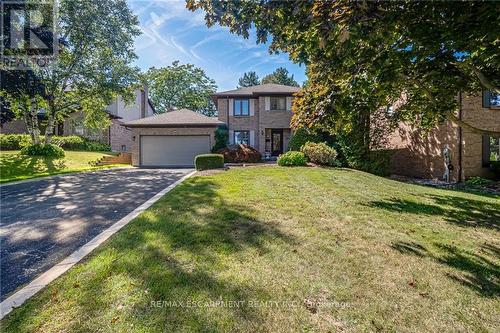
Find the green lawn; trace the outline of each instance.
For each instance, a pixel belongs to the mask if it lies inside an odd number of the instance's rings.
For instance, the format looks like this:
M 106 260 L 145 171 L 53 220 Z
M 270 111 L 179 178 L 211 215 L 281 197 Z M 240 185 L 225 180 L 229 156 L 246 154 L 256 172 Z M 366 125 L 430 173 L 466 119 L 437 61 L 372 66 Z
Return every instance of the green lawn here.
M 20 155 L 18 151 L 0 151 L 0 183 L 20 180 L 44 176 L 64 173 L 84 171 L 103 168 L 89 165 L 89 162 L 93 162 L 104 156 L 110 155 L 113 153 L 97 152 L 75 151 L 65 151 L 65 158 L 61 159 L 57 159 L 42 157 Z M 112 167 L 118 165 L 113 165 L 105 167 Z
M 21 307 L 15 310 L 1 322 L 3 332 L 286 332 L 382 331 L 387 332 L 497 332 L 500 319 L 500 198 L 496 197 L 406 184 L 351 170 L 307 168 L 252 167 L 231 170 L 208 176 L 191 178 L 167 195 L 97 250 L 90 258 L 75 267 Z

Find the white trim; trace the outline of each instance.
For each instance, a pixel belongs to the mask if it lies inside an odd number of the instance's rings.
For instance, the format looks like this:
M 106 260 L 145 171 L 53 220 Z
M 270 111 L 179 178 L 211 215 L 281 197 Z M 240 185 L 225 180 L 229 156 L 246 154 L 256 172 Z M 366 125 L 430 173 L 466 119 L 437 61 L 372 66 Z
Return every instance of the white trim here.
M 232 99 L 228 99 L 228 103 L 229 113 L 230 116 L 234 116 L 234 100 Z
M 234 144 L 234 130 L 229 130 L 229 144 L 232 145 Z
M 287 111 L 291 111 L 292 109 L 292 98 L 291 96 L 287 96 L 286 99 L 286 109 Z
M 170 191 L 185 180 L 197 172 L 193 171 L 167 187 L 155 195 L 123 218 L 118 221 L 67 257 L 62 261 L 43 273 L 37 278 L 21 289 L 9 297 L 0 304 L 0 320 L 15 308 L 21 306 L 23 303 L 64 273 L 89 254 L 96 248 L 121 229 Z
M 255 112 L 254 109 L 255 109 L 254 105 L 255 103 L 255 99 L 249 99 L 249 114 L 250 116 L 254 116 Z
M 250 146 L 254 147 L 255 145 L 255 131 L 251 130 L 249 136 L 249 140 Z
M 269 111 L 270 109 L 270 96 L 266 96 L 265 99 L 265 111 Z

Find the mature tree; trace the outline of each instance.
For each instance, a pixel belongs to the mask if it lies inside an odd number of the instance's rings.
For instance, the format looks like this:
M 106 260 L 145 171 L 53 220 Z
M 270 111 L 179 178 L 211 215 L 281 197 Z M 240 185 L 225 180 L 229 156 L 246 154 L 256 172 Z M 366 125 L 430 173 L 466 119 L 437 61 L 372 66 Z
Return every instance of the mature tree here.
M 38 118 L 40 111 L 47 107 L 46 98 L 44 92 L 44 88 L 32 70 L 18 70 L 6 71 L 2 70 L 0 73 L 0 102 L 1 124 L 16 119 L 22 119 L 34 144 L 40 143 L 40 132 Z
M 215 107 L 211 99 L 211 95 L 215 93 L 217 89 L 215 81 L 209 78 L 202 69 L 190 64 L 179 64 L 179 61 L 174 61 L 171 66 L 160 68 L 150 68 L 146 74 L 146 79 L 149 86 L 149 92 L 151 100 L 157 112 L 162 113 L 175 108 L 186 108 L 212 117 L 216 112 Z
M 500 94 L 500 53 L 498 49 L 498 33 L 500 29 L 500 8 L 497 3 L 464 1 L 458 2 L 426 1 L 352 1 L 348 0 L 330 1 L 301 1 L 220 2 L 216 0 L 187 0 L 187 7 L 192 10 L 205 9 L 207 25 L 211 26 L 218 23 L 247 38 L 251 27 L 255 27 L 258 42 L 266 42 L 271 35 L 270 51 L 287 51 L 292 60 L 306 64 L 308 68 L 308 84 L 295 101 L 294 126 L 326 126 L 335 131 L 351 129 L 368 117 L 368 113 L 401 97 L 404 103 L 394 118 L 409 121 L 428 130 L 446 118 L 480 133 L 499 136 L 499 133 L 483 130 L 465 122 L 456 116 L 458 94 L 476 94 L 484 88 Z
M 255 71 L 248 71 L 250 72 L 245 72 L 241 78 L 239 78 L 238 84 L 237 88 L 248 87 L 255 86 L 260 84 L 260 81 L 258 76 Z
M 262 84 L 269 83 L 281 84 L 284 85 L 298 87 L 299 85 L 294 79 L 294 75 L 289 75 L 289 73 L 287 69 L 282 67 L 278 67 L 274 72 L 270 74 L 265 76 L 262 80 Z
M 44 87 L 44 109 L 47 120 L 45 135 L 45 143 L 50 143 L 56 124 L 64 119 L 70 112 L 81 111 L 85 114 L 85 125 L 89 127 L 103 127 L 109 125 L 109 117 L 102 111 L 117 94 L 127 98 L 131 96 L 132 85 L 137 81 L 138 70 L 130 66 L 135 57 L 133 45 L 135 36 L 139 35 L 138 21 L 129 8 L 125 0 L 112 0 L 101 2 L 90 0 L 75 1 L 71 0 L 62 0 L 57 3 L 57 23 L 59 46 L 58 56 L 51 66 L 30 68 Z M 15 101 L 16 96 L 4 90 L 4 94 L 10 94 L 9 100 Z

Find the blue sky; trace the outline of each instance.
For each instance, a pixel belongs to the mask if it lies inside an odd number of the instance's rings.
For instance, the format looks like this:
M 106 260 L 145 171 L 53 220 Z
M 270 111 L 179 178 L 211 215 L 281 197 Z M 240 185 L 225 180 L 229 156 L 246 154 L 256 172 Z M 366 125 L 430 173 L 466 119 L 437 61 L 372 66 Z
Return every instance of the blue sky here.
M 174 60 L 178 60 L 182 63 L 191 63 L 205 70 L 208 76 L 216 80 L 219 90 L 227 90 L 236 88 L 238 79 L 244 72 L 254 70 L 261 78 L 278 67 L 286 67 L 294 76 L 295 80 L 301 84 L 305 79 L 305 67 L 290 62 L 287 54 L 270 55 L 267 45 L 256 44 L 254 34 L 248 39 L 230 33 L 228 29 L 218 26 L 207 28 L 205 24 L 203 11 L 192 13 L 186 9 L 184 0 L 156 0 L 152 1 L 138 0 L 128 0 L 131 8 L 139 18 L 142 35 L 136 39 L 135 46 L 138 57 L 137 64 L 141 69 L 146 70 L 151 67 L 160 67 L 170 65 Z

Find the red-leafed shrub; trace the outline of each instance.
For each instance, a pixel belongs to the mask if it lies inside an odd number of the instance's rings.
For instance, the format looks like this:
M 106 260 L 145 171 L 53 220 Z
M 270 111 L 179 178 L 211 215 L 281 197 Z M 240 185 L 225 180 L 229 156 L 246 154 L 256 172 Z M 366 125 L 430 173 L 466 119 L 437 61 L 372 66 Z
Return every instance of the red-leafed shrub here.
M 260 162 L 262 158 L 261 153 L 254 148 L 247 145 L 238 144 L 236 145 L 232 145 L 217 151 L 218 154 L 223 154 L 225 163 L 253 163 Z

